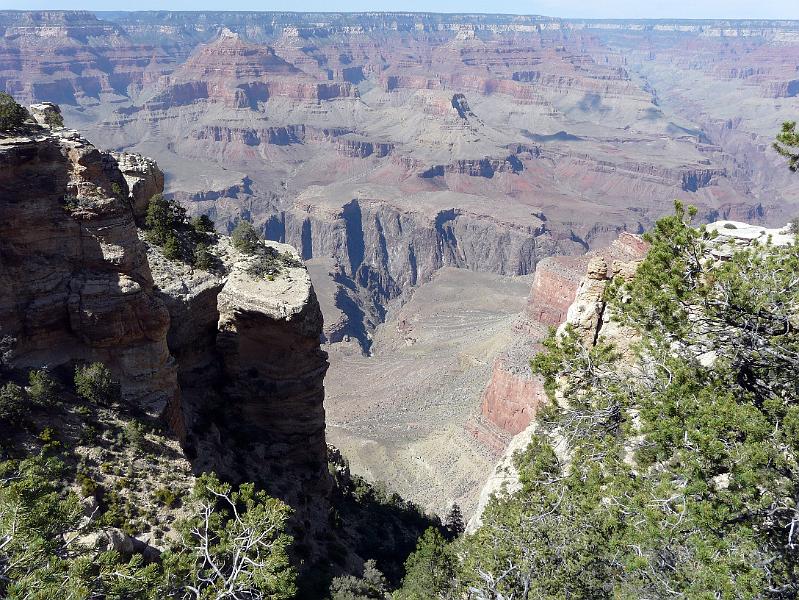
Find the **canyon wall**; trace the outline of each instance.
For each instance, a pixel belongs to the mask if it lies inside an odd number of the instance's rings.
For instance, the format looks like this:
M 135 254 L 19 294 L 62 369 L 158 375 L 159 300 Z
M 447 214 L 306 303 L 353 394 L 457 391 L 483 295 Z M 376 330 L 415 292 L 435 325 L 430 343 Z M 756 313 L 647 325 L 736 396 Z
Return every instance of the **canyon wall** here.
M 542 350 L 541 342 L 548 331 L 557 326 L 560 332 L 566 324 L 572 325 L 588 346 L 593 346 L 600 334 L 623 346 L 629 343 L 629 335 L 619 329 L 608 313 L 604 296 L 605 288 L 616 275 L 630 278 L 646 255 L 649 246 L 639 237 L 625 233 L 609 247 L 561 265 L 556 265 L 558 259 L 553 259 L 549 266 L 554 273 L 536 278 L 527 308 L 520 319 L 517 331 L 527 333 L 528 337 L 518 346 L 514 346 L 508 353 L 513 357 L 519 346 L 523 345 L 528 366 L 517 373 L 510 374 L 500 365 L 495 365 L 495 371 L 484 395 L 483 404 L 483 417 L 512 435 L 494 470 L 481 490 L 477 509 L 469 522 L 467 530 L 474 531 L 481 524 L 481 514 L 493 495 L 511 493 L 519 489 L 518 473 L 514 465 L 514 453 L 525 450 L 536 430 L 535 413 L 548 400 L 541 378 L 530 373 L 529 359 Z M 504 386 L 507 379 L 515 376 L 519 382 L 513 386 Z
M 530 372 L 529 361 L 539 351 L 550 330 L 561 324 L 568 316 L 587 270 L 603 281 L 643 259 L 648 245 L 638 236 L 624 233 L 607 248 L 590 252 L 580 257 L 553 257 L 542 261 L 537 268 L 526 307 L 514 325 L 514 342 L 494 363 L 491 377 L 482 396 L 479 419 L 470 426 L 472 434 L 493 449 L 502 451 L 510 438 L 527 429 L 540 406 L 547 401 L 542 379 Z M 603 272 L 596 267 L 597 260 L 611 267 Z
M 328 360 L 319 343 L 323 319 L 307 272 L 290 246 L 271 243 L 274 251 L 295 260 L 271 278 L 250 276 L 247 268 L 253 258 L 236 251 L 225 236 L 208 234 L 216 267 L 207 272 L 164 257 L 136 226 L 150 195 L 163 191 L 163 175 L 155 163 L 139 155 L 100 152 L 75 131 L 29 124 L 22 131 L 0 137 L 0 337 L 12 342 L 11 365 L 22 369 L 47 366 L 69 378 L 74 365 L 90 361 L 103 361 L 121 385 L 123 401 L 151 415 L 168 421 L 196 471 L 213 470 L 231 481 L 254 481 L 294 507 L 296 517 L 311 537 L 325 529 L 332 482 L 327 471 L 323 382 Z
M 139 240 L 127 192 L 128 186 L 114 156 L 102 153 L 72 130 L 49 131 L 31 126 L 30 131 L 18 136 L 0 138 L 0 273 L 3 283 L 0 293 L 0 322 L 3 336 L 15 338 L 14 364 L 21 367 L 47 365 L 53 367 L 78 361 L 101 361 L 107 364 L 121 380 L 124 398 L 155 416 L 164 413 L 179 397 L 175 365 L 167 347 L 166 334 L 169 327 L 169 313 L 156 294 L 144 244 Z

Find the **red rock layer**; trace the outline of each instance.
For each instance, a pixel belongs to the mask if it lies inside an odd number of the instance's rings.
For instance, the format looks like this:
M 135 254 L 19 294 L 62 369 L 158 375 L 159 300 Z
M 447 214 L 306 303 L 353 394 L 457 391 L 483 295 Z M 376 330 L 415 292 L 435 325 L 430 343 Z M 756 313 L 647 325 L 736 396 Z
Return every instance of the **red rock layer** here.
M 556 327 L 565 320 L 567 312 L 574 300 L 580 282 L 592 257 L 597 255 L 601 256 L 610 264 L 639 261 L 646 255 L 647 245 L 639 236 L 623 233 L 610 247 L 578 257 L 554 257 L 543 260 L 537 266 L 527 305 L 514 326 L 514 331 L 517 337 L 513 345 L 495 361 L 491 378 L 483 394 L 481 405 L 481 419 L 512 435 L 518 434 L 527 427 L 546 398 L 542 380 L 530 372 L 528 361 L 538 351 L 550 328 Z M 496 436 L 487 435 L 480 430 L 479 424 L 472 433 L 477 439 L 488 438 L 490 447 L 494 450 Z

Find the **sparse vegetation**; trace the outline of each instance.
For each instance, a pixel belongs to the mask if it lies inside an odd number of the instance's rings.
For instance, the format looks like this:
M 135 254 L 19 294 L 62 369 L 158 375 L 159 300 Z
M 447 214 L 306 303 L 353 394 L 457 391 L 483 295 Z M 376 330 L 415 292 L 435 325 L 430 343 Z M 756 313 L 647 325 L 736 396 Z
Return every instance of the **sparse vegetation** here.
M 774 149 L 782 156 L 788 159 L 789 169 L 794 172 L 799 171 L 799 132 L 796 131 L 797 122 L 784 122 L 781 132 L 777 136 L 776 141 L 773 145 Z
M 50 127 L 55 128 L 60 128 L 64 127 L 64 123 L 63 116 L 59 113 L 55 111 L 48 111 L 45 117 L 45 124 Z
M 213 270 L 216 260 L 209 247 L 208 243 L 214 231 L 214 224 L 206 215 L 196 217 L 189 222 L 186 216 L 186 211 L 173 199 L 166 199 L 160 193 L 150 198 L 145 223 L 148 240 L 153 244 L 160 247 L 164 256 L 170 260 L 179 260 L 203 270 Z
M 16 102 L 12 96 L 4 92 L 0 92 L 0 131 L 9 131 L 21 127 L 29 116 L 27 110 Z
M 12 424 L 17 424 L 24 415 L 25 407 L 25 397 L 24 390 L 18 385 L 12 382 L 9 382 L 0 387 L 0 421 Z
M 156 490 L 154 494 L 155 500 L 162 505 L 168 508 L 175 507 L 180 498 L 179 494 L 177 493 L 169 487 L 161 487 Z
M 74 380 L 75 388 L 79 396 L 97 405 L 107 406 L 120 400 L 120 390 L 119 383 L 114 380 L 109 369 L 101 363 L 96 362 L 89 365 L 76 368 Z
M 245 220 L 241 220 L 233 231 L 231 237 L 234 247 L 241 252 L 252 256 L 247 267 L 247 271 L 253 278 L 273 280 L 282 273 L 285 268 L 293 268 L 302 267 L 303 263 L 288 252 L 281 253 L 275 248 L 265 245 L 262 239 L 250 223 Z

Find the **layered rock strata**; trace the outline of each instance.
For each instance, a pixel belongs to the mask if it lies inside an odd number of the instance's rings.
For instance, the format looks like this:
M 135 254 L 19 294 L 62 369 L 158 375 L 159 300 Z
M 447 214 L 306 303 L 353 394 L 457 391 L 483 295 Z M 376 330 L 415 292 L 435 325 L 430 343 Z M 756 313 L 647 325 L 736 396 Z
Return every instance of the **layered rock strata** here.
M 269 247 L 284 265 L 270 277 L 250 275 L 253 257 L 235 251 L 226 236 L 206 235 L 215 265 L 211 271 L 195 270 L 183 262 L 166 259 L 135 225 L 144 215 L 149 197 L 163 191 L 163 174 L 154 162 L 139 155 L 100 152 L 75 131 L 38 126 L 31 122 L 20 136 L 0 138 L 0 338 L 12 346 L 11 367 L 23 368 L 50 367 L 68 372 L 81 362 L 102 361 L 120 382 L 124 401 L 169 422 L 196 471 L 213 470 L 232 481 L 254 481 L 292 505 L 308 533 L 325 527 L 331 481 L 327 472 L 323 382 L 328 358 L 320 348 L 323 318 L 307 272 L 292 247 L 270 241 Z
M 0 138 L 0 288 L 0 335 L 16 339 L 12 365 L 22 367 L 67 365 L 79 361 L 103 361 L 119 377 L 125 399 L 154 415 L 163 414 L 170 403 L 178 402 L 176 368 L 165 341 L 170 321 L 168 311 L 155 292 L 144 243 L 139 240 L 128 196 L 128 186 L 113 157 L 101 152 L 73 130 L 52 130 L 31 125 L 24 135 Z
M 150 247 L 149 255 L 159 295 L 169 310 L 171 320 L 167 338 L 170 350 L 177 360 L 185 428 L 179 433 L 197 468 L 215 471 L 234 481 L 253 480 L 297 507 L 303 519 L 319 509 L 328 496 L 331 484 L 327 473 L 323 379 L 328 366 L 326 353 L 319 349 L 323 318 L 305 267 L 285 267 L 283 273 L 271 279 L 251 276 L 246 269 L 252 258 L 235 251 L 225 236 L 219 236 L 210 249 L 219 262 L 214 272 L 205 272 L 164 258 L 159 249 Z M 278 252 L 299 258 L 290 246 L 269 241 L 269 246 Z
M 492 376 L 483 394 L 480 417 L 488 426 L 474 428 L 475 437 L 494 439 L 497 435 L 489 436 L 482 432 L 496 428 L 510 436 L 518 434 L 527 428 L 539 407 L 546 399 L 542 381 L 530 373 L 529 360 L 539 350 L 550 329 L 568 319 L 580 323 L 587 332 L 600 316 L 585 307 L 575 309 L 575 294 L 584 299 L 591 297 L 599 303 L 606 282 L 616 274 L 627 271 L 645 256 L 647 245 L 639 236 L 624 233 L 606 249 L 592 251 L 580 257 L 554 257 L 543 260 L 536 270 L 527 306 L 514 325 L 515 342 L 494 362 Z

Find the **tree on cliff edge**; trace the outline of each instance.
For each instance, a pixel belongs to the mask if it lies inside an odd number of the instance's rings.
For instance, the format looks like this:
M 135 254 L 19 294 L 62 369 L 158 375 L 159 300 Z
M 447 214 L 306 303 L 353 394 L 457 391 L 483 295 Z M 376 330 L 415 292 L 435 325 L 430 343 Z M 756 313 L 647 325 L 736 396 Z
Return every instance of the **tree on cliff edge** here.
M 799 132 L 796 131 L 797 122 L 784 122 L 781 132 L 777 135 L 777 140 L 773 145 L 774 149 L 781 155 L 788 159 L 790 170 L 794 172 L 799 171 Z
M 12 96 L 4 92 L 0 92 L 0 131 L 8 131 L 20 127 L 28 117 L 28 111 L 17 103 Z
M 589 346 L 572 330 L 546 341 L 546 350 L 533 361 L 533 370 L 543 376 L 551 398 L 528 448 L 515 456 L 520 490 L 491 500 L 483 514 L 483 526 L 435 554 L 457 556 L 452 579 L 430 577 L 429 570 L 409 568 L 399 598 L 413 598 L 418 589 L 431 598 L 464 597 L 480 600 L 691 598 L 747 599 L 799 597 L 799 348 L 799 246 L 736 248 L 726 261 L 713 261 L 709 250 L 717 243 L 710 232 L 689 226 L 692 212 L 678 205 L 676 214 L 661 220 L 648 237 L 652 247 L 630 283 L 614 282 L 607 296 L 617 320 L 637 332 L 640 342 L 624 355 L 607 341 Z M 431 553 L 427 544 L 408 562 L 418 567 Z

